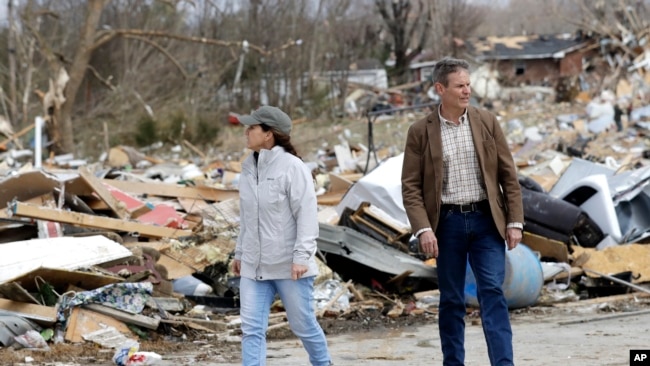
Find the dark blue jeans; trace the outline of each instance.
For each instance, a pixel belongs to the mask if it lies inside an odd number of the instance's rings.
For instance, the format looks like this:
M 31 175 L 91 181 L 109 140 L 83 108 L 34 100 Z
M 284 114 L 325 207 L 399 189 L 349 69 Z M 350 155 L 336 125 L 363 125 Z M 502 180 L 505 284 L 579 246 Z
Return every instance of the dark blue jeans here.
M 505 241 L 500 235 L 489 212 L 473 212 L 463 213 L 452 211 L 443 211 L 436 233 L 439 249 L 437 261 L 438 284 L 440 292 L 439 329 L 443 354 L 443 366 L 464 365 L 465 351 L 464 347 L 465 323 L 464 318 L 466 313 L 464 289 L 465 283 L 466 266 L 468 261 L 476 278 L 477 296 L 480 306 L 480 312 L 491 365 L 506 366 L 513 365 L 512 334 L 507 304 L 502 290 L 505 274 Z

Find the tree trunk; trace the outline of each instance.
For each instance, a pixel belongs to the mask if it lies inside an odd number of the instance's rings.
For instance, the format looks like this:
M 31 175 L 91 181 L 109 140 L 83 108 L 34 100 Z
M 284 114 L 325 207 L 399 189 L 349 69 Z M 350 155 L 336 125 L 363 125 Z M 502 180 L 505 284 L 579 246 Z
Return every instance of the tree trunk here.
M 17 100 L 16 77 L 16 65 L 15 26 L 13 12 L 12 0 L 8 0 L 7 5 L 7 13 L 9 25 L 8 38 L 8 52 L 9 74 L 9 109 L 10 113 L 9 120 L 10 124 L 15 128 L 18 120 L 17 111 Z
M 72 115 L 75 102 L 76 96 L 83 80 L 93 51 L 93 46 L 98 25 L 104 8 L 110 0 L 88 0 L 87 13 L 84 24 L 81 29 L 81 34 L 78 47 L 69 71 L 69 80 L 64 93 L 66 100 L 61 109 L 57 119 L 60 123 L 62 142 L 62 149 L 68 152 L 72 152 L 74 148 L 74 134 L 72 122 Z

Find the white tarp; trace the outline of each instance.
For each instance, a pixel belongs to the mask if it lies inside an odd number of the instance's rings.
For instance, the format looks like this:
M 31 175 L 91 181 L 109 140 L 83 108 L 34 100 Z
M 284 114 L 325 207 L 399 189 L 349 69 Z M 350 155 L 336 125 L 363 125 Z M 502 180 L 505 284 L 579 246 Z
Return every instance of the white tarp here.
M 401 187 L 401 174 L 403 162 L 403 153 L 399 155 L 386 160 L 350 187 L 340 202 L 336 207 L 337 214 L 340 216 L 346 207 L 356 210 L 362 202 L 368 202 L 382 210 L 396 220 L 408 226 L 408 219 L 403 205 Z

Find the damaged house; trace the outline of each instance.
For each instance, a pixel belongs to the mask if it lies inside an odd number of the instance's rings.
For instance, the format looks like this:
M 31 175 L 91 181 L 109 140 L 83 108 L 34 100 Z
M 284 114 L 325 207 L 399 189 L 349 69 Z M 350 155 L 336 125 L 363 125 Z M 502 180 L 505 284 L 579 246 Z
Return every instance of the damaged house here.
M 592 46 L 593 40 L 580 33 L 576 34 L 536 35 L 527 35 L 500 37 L 496 36 L 482 37 L 466 40 L 466 51 L 478 61 L 492 64 L 507 84 L 516 85 L 554 85 L 562 78 L 577 76 L 582 73 L 585 66 L 585 59 L 594 52 Z

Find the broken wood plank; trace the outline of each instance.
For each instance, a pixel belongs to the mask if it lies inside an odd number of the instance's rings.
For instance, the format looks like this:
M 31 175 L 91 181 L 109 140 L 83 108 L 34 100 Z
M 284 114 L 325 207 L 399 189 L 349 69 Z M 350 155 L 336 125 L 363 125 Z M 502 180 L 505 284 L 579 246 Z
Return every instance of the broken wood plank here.
M 172 280 L 191 275 L 197 271 L 195 269 L 164 253 L 162 253 L 169 249 L 169 245 L 161 242 L 139 242 L 135 243 L 126 243 L 124 246 L 132 250 L 136 249 L 138 247 L 146 247 L 155 249 L 160 252 L 160 256 L 155 265 L 164 267 L 167 272 L 165 277 L 170 280 Z
M 159 319 L 155 319 L 150 317 L 138 314 L 133 314 L 120 310 L 103 305 L 99 304 L 83 304 L 82 307 L 111 317 L 121 321 L 128 324 L 132 324 L 140 326 L 145 328 L 154 330 L 158 328 L 160 321 Z
M 72 310 L 67 322 L 67 326 L 64 338 L 66 341 L 74 343 L 81 343 L 85 342 L 82 336 L 108 327 L 113 327 L 119 332 L 130 337 L 134 335 L 133 334 L 126 324 L 121 321 L 117 320 L 110 316 L 99 313 L 91 310 L 78 307 L 74 307 Z
M 19 284 L 15 282 L 0 284 L 0 294 L 4 298 L 15 301 L 20 302 L 40 305 L 40 302 L 31 294 L 24 288 Z
M 6 150 L 7 144 L 19 137 L 20 137 L 35 128 L 35 124 L 34 123 L 24 128 L 18 132 L 13 134 L 11 137 L 1 142 L 0 143 L 0 150 Z
M 196 272 L 194 269 L 180 262 L 164 253 L 162 253 L 157 263 L 158 264 L 163 266 L 167 271 L 167 277 L 170 281 L 176 279 L 191 275 Z
M 183 324 L 194 323 L 209 328 L 214 331 L 223 331 L 228 328 L 228 324 L 224 322 L 213 320 L 209 320 L 180 316 L 173 316 L 169 319 L 165 319 L 161 320 L 162 323 L 175 324 Z
M 15 201 L 11 205 L 11 211 L 15 216 L 49 220 L 66 223 L 76 226 L 108 229 L 125 232 L 137 233 L 142 236 L 152 238 L 177 238 L 191 235 L 192 231 L 142 224 L 124 220 L 71 212 L 55 209 L 46 208 Z
M 164 310 L 168 312 L 172 312 L 176 313 L 185 311 L 185 306 L 184 302 L 177 298 L 171 297 L 149 297 L 146 302 L 147 306 L 153 309 L 160 310 L 160 309 Z
M 80 167 L 78 170 L 80 177 L 89 185 L 90 185 L 95 192 L 110 208 L 114 214 L 118 217 L 122 219 L 128 218 L 130 216 L 126 210 L 126 206 L 114 197 L 108 189 L 103 185 L 101 180 L 93 175 L 88 169 L 87 167 Z
M 421 300 L 422 298 L 429 297 L 439 297 L 440 295 L 440 291 L 437 289 L 433 289 L 435 290 L 430 290 L 418 292 L 414 293 L 413 296 L 414 296 L 416 300 Z
M 532 250 L 540 253 L 541 257 L 546 257 L 555 259 L 559 262 L 569 263 L 569 255 L 567 245 L 559 241 L 550 239 L 525 231 L 524 230 L 521 242 L 527 246 Z
M 317 203 L 320 205 L 331 206 L 335 206 L 339 204 L 346 192 L 326 192 L 326 193 L 318 195 L 317 198 Z
M 56 308 L 45 306 L 14 301 L 0 298 L 0 310 L 6 311 L 34 321 L 40 324 L 51 326 L 56 322 Z
M 207 186 L 186 187 L 174 184 L 162 183 L 148 183 L 128 181 L 123 181 L 108 179 L 104 179 L 103 182 L 127 192 L 165 197 L 201 199 L 208 201 L 213 201 L 218 202 L 233 198 L 239 198 L 239 190 L 225 190 Z
M 106 188 L 114 198 L 121 203 L 119 204 L 124 206 L 127 213 L 129 213 L 131 218 L 135 218 L 144 213 L 150 211 L 150 209 L 147 204 L 147 203 L 137 198 L 132 196 L 125 192 L 117 188 L 103 182 L 101 182 L 102 186 Z
M 188 214 L 200 214 L 204 211 L 209 210 L 211 206 L 208 203 L 201 199 L 195 199 L 179 197 L 177 199 L 179 203 Z
M 115 283 L 124 282 L 123 278 L 116 276 L 109 276 L 104 274 L 78 271 L 55 268 L 46 268 L 42 267 L 15 278 L 12 280 L 28 290 L 33 291 L 37 290 L 35 284 L 37 278 L 40 278 L 56 289 L 64 292 L 68 285 L 73 285 L 83 290 L 91 290 L 111 284 Z

